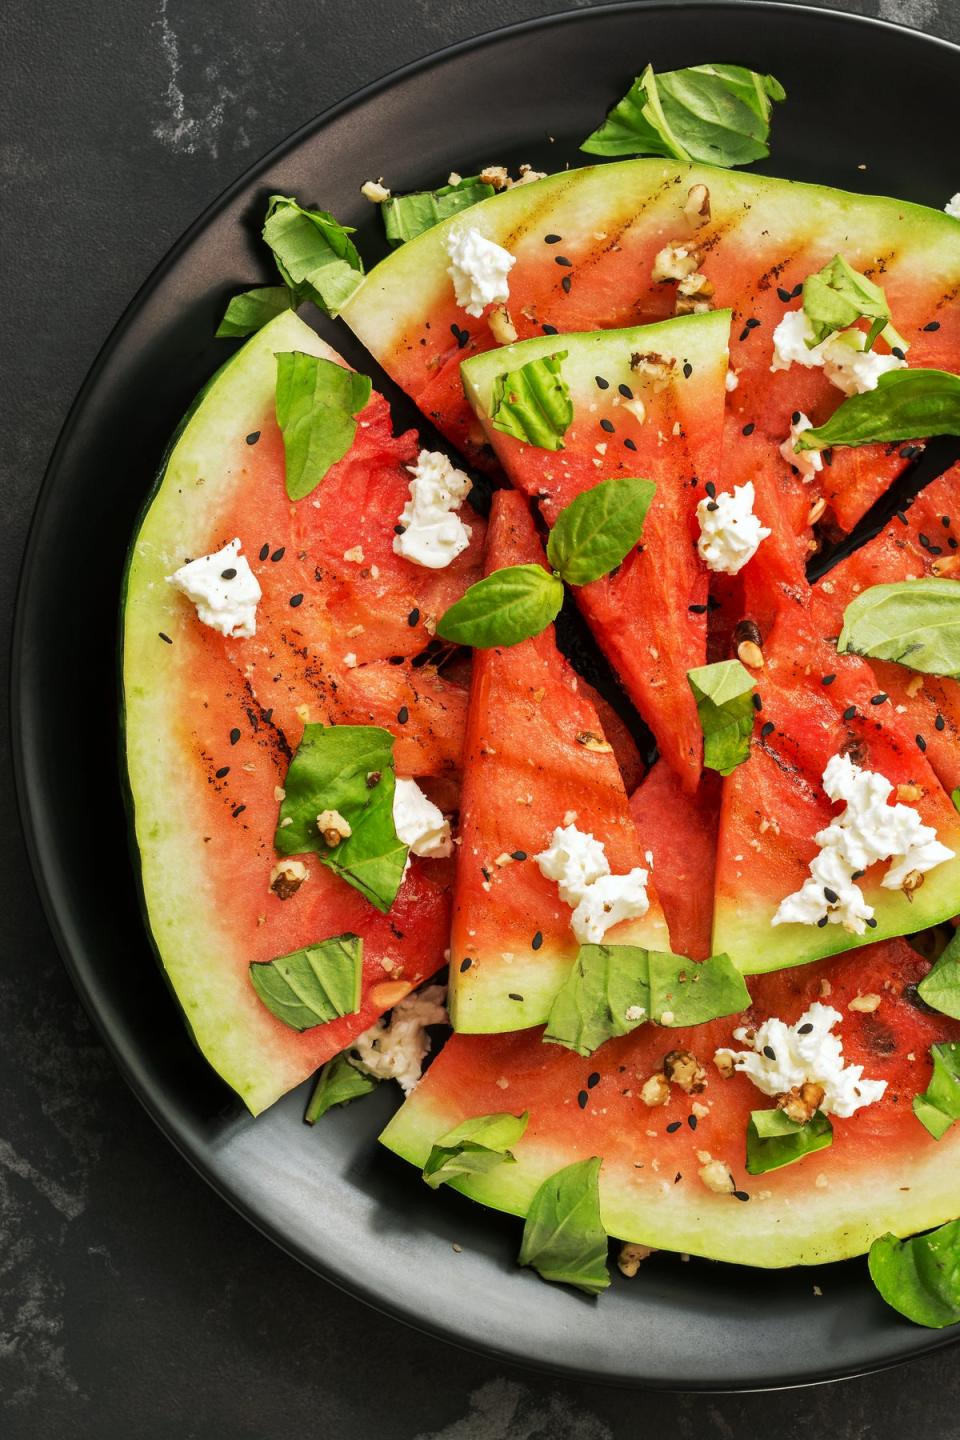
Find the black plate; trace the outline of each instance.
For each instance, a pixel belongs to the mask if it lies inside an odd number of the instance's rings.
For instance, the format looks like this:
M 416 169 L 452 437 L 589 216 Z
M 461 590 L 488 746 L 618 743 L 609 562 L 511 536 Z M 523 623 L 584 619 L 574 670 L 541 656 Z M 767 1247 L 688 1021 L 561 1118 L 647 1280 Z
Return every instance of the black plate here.
M 377 217 L 357 193 L 362 180 L 383 174 L 397 190 L 491 163 L 527 161 L 550 170 L 577 159 L 576 147 L 645 61 L 665 70 L 707 59 L 731 60 L 779 75 L 791 96 L 775 118 L 775 174 L 897 194 L 940 207 L 957 186 L 943 138 L 954 133 L 960 50 L 916 33 L 837 14 L 775 4 L 608 7 L 527 24 L 446 51 L 369 88 L 296 134 L 228 191 L 184 237 L 131 304 L 94 366 L 67 422 L 42 490 L 23 572 L 15 642 L 15 725 L 19 791 L 30 851 L 48 917 L 71 975 L 131 1085 L 166 1134 L 218 1191 L 269 1236 L 320 1274 L 381 1309 L 448 1340 L 585 1378 L 687 1389 L 762 1388 L 850 1375 L 929 1351 L 952 1336 L 911 1327 L 880 1302 L 860 1261 L 814 1271 L 758 1272 L 661 1256 L 595 1303 L 514 1268 L 519 1226 L 451 1194 L 431 1195 L 412 1172 L 373 1143 L 390 1105 L 386 1087 L 361 1105 L 329 1115 L 315 1132 L 301 1124 L 304 1094 L 296 1092 L 253 1123 L 194 1051 L 148 947 L 135 899 L 117 771 L 116 610 L 123 559 L 136 516 L 167 437 L 194 393 L 227 353 L 212 337 L 227 294 L 268 272 L 255 238 L 268 192 L 294 193 L 360 225 L 361 249 L 377 247 Z M 369 370 L 338 324 L 324 322 L 324 335 Z

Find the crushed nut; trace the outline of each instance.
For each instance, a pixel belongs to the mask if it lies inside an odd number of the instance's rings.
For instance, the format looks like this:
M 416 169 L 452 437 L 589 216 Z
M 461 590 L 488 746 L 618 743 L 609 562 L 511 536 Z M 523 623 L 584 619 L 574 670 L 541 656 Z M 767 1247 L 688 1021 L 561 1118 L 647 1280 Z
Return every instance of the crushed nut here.
M 479 177 L 481 182 L 492 186 L 498 191 L 508 188 L 510 180 L 507 168 L 501 165 L 488 165 L 482 170 Z
M 955 554 L 938 558 L 931 564 L 931 572 L 934 576 L 939 577 L 949 576 L 955 573 L 960 567 L 960 555 Z
M 699 1094 L 706 1088 L 707 1082 L 706 1072 L 692 1052 L 685 1050 L 673 1050 L 665 1055 L 662 1063 L 664 1074 L 668 1081 L 677 1085 L 687 1094 Z
M 924 874 L 917 870 L 911 870 L 904 878 L 901 885 L 901 889 L 908 899 L 912 899 L 912 894 L 924 884 Z
M 490 331 L 497 343 L 503 345 L 515 342 L 518 337 L 518 333 L 506 307 L 502 302 L 491 307 L 487 318 Z
M 698 270 L 702 261 L 702 256 L 698 250 L 684 242 L 670 242 L 655 255 L 651 276 L 654 283 L 663 283 L 669 281 L 680 281 Z
M 714 1062 L 715 1066 L 722 1078 L 727 1079 L 733 1076 L 735 1072 L 735 1063 L 730 1054 L 722 1051 L 717 1051 L 714 1056 Z
M 383 203 L 391 199 L 391 191 L 384 186 L 381 178 L 377 181 L 370 180 L 361 185 L 361 193 L 365 198 L 373 203 Z
M 622 1274 L 628 1278 L 633 1278 L 637 1273 L 642 1262 L 654 1253 L 653 1249 L 645 1245 L 627 1242 L 621 1246 L 616 1263 Z
M 924 792 L 922 786 L 912 783 L 902 783 L 897 786 L 897 794 L 900 801 L 907 803 L 913 803 L 921 799 Z
M 644 1104 L 651 1108 L 666 1104 L 670 1097 L 670 1087 L 666 1076 L 661 1072 L 656 1072 L 645 1081 L 640 1091 L 640 1097 Z
M 924 676 L 920 673 L 918 673 L 911 678 L 905 688 L 905 693 L 910 698 L 914 698 L 919 692 L 923 686 L 924 682 Z
M 576 742 L 589 751 L 596 753 L 611 753 L 613 746 L 602 737 L 591 731 L 581 731 L 576 734 Z
M 346 550 L 343 554 L 343 559 L 348 562 L 359 564 L 364 564 L 364 554 L 362 546 L 358 545 Z
M 702 1164 L 698 1172 L 700 1180 L 708 1190 L 718 1194 L 732 1194 L 736 1187 L 732 1176 L 728 1168 L 722 1161 L 708 1158 L 706 1162 Z
M 693 228 L 698 228 L 709 220 L 711 216 L 710 194 L 707 186 L 701 183 L 690 187 L 684 209 L 684 215 Z
M 808 526 L 813 526 L 821 519 L 827 507 L 827 499 L 822 496 L 813 502 L 808 512 L 807 521 Z
M 646 381 L 650 382 L 655 393 L 661 391 L 670 383 L 676 368 L 676 360 L 673 356 L 668 359 L 656 352 L 635 352 L 631 355 L 630 366 L 632 371 Z
M 279 861 L 270 872 L 269 889 L 281 900 L 287 900 L 297 892 L 309 875 L 308 867 L 301 861 L 293 859 Z
M 848 1009 L 855 1012 L 864 1013 L 872 1013 L 880 1007 L 882 997 L 878 994 L 873 992 L 865 994 L 858 994 L 849 1001 Z
M 646 407 L 643 401 L 638 397 L 623 400 L 623 408 L 630 412 L 640 424 L 644 424 L 646 417 Z
M 352 829 L 348 821 L 337 810 L 326 810 L 317 815 L 317 827 L 328 847 L 333 848 L 343 840 L 349 838 L 352 833 Z
M 513 184 L 518 185 L 529 183 L 546 178 L 547 172 L 536 171 L 529 164 L 520 164 L 518 178 Z
M 825 1092 L 824 1087 L 816 1082 L 804 1081 L 801 1085 L 794 1087 L 790 1091 L 778 1096 L 776 1102 L 777 1108 L 783 1111 L 790 1119 L 799 1124 L 805 1124 L 811 1119 L 823 1101 Z
M 691 1105 L 691 1112 L 700 1120 L 704 1119 L 710 1114 L 709 1106 L 699 1101 L 694 1101 Z
M 368 998 L 376 1008 L 383 1010 L 393 1008 L 412 991 L 413 986 L 407 982 L 394 980 L 382 982 L 372 987 Z

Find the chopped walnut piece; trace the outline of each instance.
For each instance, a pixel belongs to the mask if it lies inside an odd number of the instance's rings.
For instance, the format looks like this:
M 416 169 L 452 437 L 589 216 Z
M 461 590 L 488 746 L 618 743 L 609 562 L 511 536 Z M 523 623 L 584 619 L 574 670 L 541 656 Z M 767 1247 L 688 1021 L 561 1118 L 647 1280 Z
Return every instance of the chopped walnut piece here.
M 692 1052 L 685 1050 L 674 1050 L 665 1055 L 663 1061 L 663 1072 L 668 1081 L 677 1085 L 687 1094 L 699 1094 L 707 1087 L 707 1075 L 705 1070 Z
M 651 1108 L 666 1104 L 670 1097 L 670 1087 L 666 1076 L 661 1072 L 656 1072 L 645 1081 L 640 1091 L 640 1097 L 644 1104 Z
M 825 1092 L 823 1085 L 805 1080 L 800 1086 L 794 1087 L 789 1091 L 777 1097 L 776 1105 L 792 1120 L 799 1124 L 805 1124 L 811 1119 L 823 1101 Z
M 269 889 L 281 900 L 287 900 L 298 891 L 300 887 L 309 876 L 308 867 L 301 861 L 293 859 L 279 861 L 270 872 Z
M 676 361 L 674 357 L 666 358 L 657 352 L 635 352 L 631 355 L 630 364 L 631 370 L 645 381 L 651 382 L 654 391 L 659 392 L 669 384 L 676 368 Z
M 508 188 L 510 181 L 509 173 L 506 167 L 501 165 L 492 165 L 484 167 L 480 174 L 480 181 L 491 186 L 498 191 Z
M 501 345 L 509 344 L 515 342 L 518 337 L 518 333 L 505 305 L 501 303 L 493 305 L 487 317 L 489 328 L 494 339 Z
M 362 565 L 364 562 L 364 554 L 362 546 L 358 545 L 347 550 L 342 554 L 345 561 Z
M 707 1157 L 706 1162 L 702 1164 L 698 1172 L 700 1179 L 706 1188 L 714 1193 L 721 1194 L 732 1194 L 736 1187 L 732 1176 L 728 1168 L 722 1161 Z M 698 1152 L 703 1155 L 708 1152 Z
M 642 1262 L 654 1253 L 653 1249 L 645 1245 L 627 1242 L 621 1246 L 616 1263 L 622 1274 L 628 1278 L 633 1278 L 637 1273 Z
M 872 1013 L 880 1007 L 882 997 L 876 993 L 868 993 L 866 994 L 858 994 L 849 1001 L 848 1010 L 860 1013 Z
M 832 983 L 825 977 L 821 977 L 819 985 L 819 990 L 820 998 L 828 998 L 832 993 Z
M 349 838 L 352 833 L 352 829 L 349 823 L 338 810 L 326 810 L 317 815 L 317 827 L 328 847 L 333 848 L 343 840 Z
M 913 892 L 920 888 L 924 882 L 924 874 L 918 870 L 911 870 L 904 878 L 901 884 L 901 889 L 908 899 L 912 899 Z
M 670 242 L 656 254 L 650 276 L 654 283 L 662 283 L 670 281 L 680 281 L 698 270 L 703 257 L 696 248 L 685 242 Z
M 528 164 L 521 164 L 519 167 L 518 179 L 511 183 L 515 185 L 522 185 L 546 178 L 548 172 L 541 172 L 534 169 Z
M 391 191 L 382 184 L 382 177 L 377 181 L 370 180 L 361 185 L 361 193 L 365 198 L 373 203 L 383 203 L 391 199 Z
M 602 737 L 591 731 L 581 731 L 576 734 L 576 742 L 589 751 L 597 753 L 611 753 L 613 746 Z
M 731 1077 L 735 1072 L 735 1064 L 730 1054 L 723 1051 L 717 1051 L 714 1056 L 714 1063 L 722 1078 L 727 1079 Z
M 910 698 L 915 698 L 923 686 L 924 682 L 924 675 L 918 672 L 911 679 L 905 687 L 905 693 Z
M 684 206 L 684 214 L 688 221 L 694 228 L 698 228 L 709 220 L 711 216 L 710 196 L 708 187 L 701 182 L 689 188 L 687 200 Z

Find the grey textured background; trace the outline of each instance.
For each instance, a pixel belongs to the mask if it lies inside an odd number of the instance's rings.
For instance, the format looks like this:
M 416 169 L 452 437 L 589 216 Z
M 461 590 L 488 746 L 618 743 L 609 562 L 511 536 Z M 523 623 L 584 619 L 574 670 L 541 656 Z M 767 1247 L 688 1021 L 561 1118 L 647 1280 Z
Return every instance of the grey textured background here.
M 779 1439 L 885 1440 L 916 1433 L 938 1440 L 957 1434 L 960 1380 L 955 1349 L 881 1376 L 781 1396 L 679 1397 L 627 1394 L 551 1381 L 429 1342 L 333 1291 L 269 1245 L 205 1187 L 146 1118 L 93 1034 L 67 981 L 38 909 L 16 825 L 5 732 L 0 797 L 5 817 L 0 855 L 5 939 L 0 980 L 0 1435 L 108 1440 L 268 1440 L 294 1430 L 318 1438 L 373 1431 L 382 1440 L 598 1440 L 674 1433 L 683 1440 L 775 1433 Z M 30 0 L 5 18 L 5 73 L 0 90 L 0 149 L 7 440 L 0 464 L 0 613 L 8 629 L 22 542 L 50 450 L 80 381 L 130 295 L 187 225 L 227 183 L 295 127 L 360 85 L 435 48 L 511 21 L 585 5 L 585 0 L 272 0 Z M 960 41 L 958 0 L 835 0 L 835 7 L 885 17 Z

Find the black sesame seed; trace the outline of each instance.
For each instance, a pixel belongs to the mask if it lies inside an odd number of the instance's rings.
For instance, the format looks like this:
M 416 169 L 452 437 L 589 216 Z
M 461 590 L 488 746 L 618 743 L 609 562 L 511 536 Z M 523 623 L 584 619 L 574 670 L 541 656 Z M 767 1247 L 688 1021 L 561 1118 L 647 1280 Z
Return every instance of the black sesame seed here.
M 540 949 L 543 943 L 543 937 L 542 932 L 537 931 L 534 936 L 532 942 L 532 949 L 536 951 Z
M 688 612 L 696 614 L 703 614 L 707 612 L 707 604 L 692 604 L 688 606 Z
M 241 737 L 241 733 L 240 729 L 236 727 L 230 730 L 229 739 L 231 745 L 235 745 Z
M 790 299 L 796 298 L 803 293 L 803 282 L 798 282 L 794 287 L 791 293 Z
M 747 1192 L 738 1189 L 732 1192 L 733 1198 L 737 1199 L 738 1201 L 745 1202 L 749 1201 L 750 1197 Z
M 942 526 L 948 529 L 950 528 L 951 522 L 950 518 L 947 514 L 940 517 Z
M 629 385 L 622 383 L 618 386 L 619 393 L 626 399 L 633 399 L 633 392 Z
M 692 1113 L 687 1118 L 687 1124 L 691 1130 L 696 1130 L 698 1123 L 698 1117 Z
M 887 694 L 883 692 L 880 692 L 872 697 L 871 698 L 871 705 L 877 706 L 886 702 L 888 698 Z
M 906 515 L 902 509 L 895 511 L 896 519 L 900 521 L 905 527 L 909 523 Z
M 595 382 L 598 388 L 602 390 L 608 389 L 610 382 L 600 375 L 595 375 Z
M 402 706 L 397 713 L 397 720 L 399 724 L 406 724 L 409 719 L 409 711 L 407 706 Z
M 237 572 L 236 568 L 232 567 L 229 567 L 221 572 L 221 579 L 229 581 L 236 578 Z
M 768 1045 L 765 1045 L 762 1052 L 764 1056 L 774 1063 L 776 1062 L 776 1053 L 772 1046 Z
M 828 686 L 834 682 L 836 678 L 836 674 L 831 674 L 821 677 L 821 685 Z
M 798 1027 L 797 1034 L 800 1035 L 805 1035 L 813 1032 L 814 1027 L 812 1023 L 808 1022 Z
M 828 467 L 832 466 L 832 448 L 827 448 L 822 451 L 822 457 L 824 462 Z
M 399 535 L 405 533 L 406 528 L 404 525 L 397 523 L 393 528 L 393 533 Z
M 900 457 L 908 460 L 913 458 L 921 452 L 922 447 L 915 445 L 906 445 L 900 449 L 899 453 Z
M 268 558 L 270 551 L 270 547 L 268 543 L 265 543 L 261 548 L 259 552 L 259 560 L 264 561 Z
M 782 287 L 777 286 L 777 294 L 782 303 L 788 303 L 792 297 L 791 292 Z
M 630 438 L 624 440 L 624 447 L 635 452 L 637 449 L 636 443 Z M 956 544 L 956 542 L 952 542 L 950 543 Z
M 565 293 L 569 294 L 571 289 L 572 281 L 571 276 L 567 275 L 562 278 L 561 285 Z
M 289 603 L 292 608 L 296 608 L 300 606 L 304 598 L 303 592 L 298 592 L 298 593 L 290 597 Z
M 897 346 L 891 347 L 891 352 L 898 360 L 905 360 L 905 353 L 901 347 Z
M 693 366 L 689 361 L 683 363 L 682 371 L 685 378 L 690 378 L 693 372 Z
M 770 721 L 766 721 L 761 728 L 760 734 L 761 738 L 765 738 L 773 732 L 775 728 L 774 722 Z
M 704 488 L 707 494 L 710 498 L 714 498 L 716 494 L 716 487 L 714 481 L 707 481 Z
M 172 645 L 173 643 L 172 639 L 164 632 L 158 632 L 159 638 L 167 644 Z
M 272 563 L 277 563 L 282 559 L 285 553 L 285 547 L 281 546 L 274 550 L 270 557 Z
M 845 722 L 852 720 L 857 715 L 857 710 L 855 705 L 851 705 L 846 708 L 843 713 L 842 718 Z
M 878 922 L 875 917 L 868 917 L 865 922 L 868 927 L 872 929 L 877 928 Z
M 940 713 L 938 713 L 935 719 L 935 730 L 942 732 L 945 728 L 945 721 L 944 716 Z
M 459 348 L 464 348 L 468 342 L 470 337 L 469 332 L 465 329 L 461 329 L 455 322 L 450 325 L 451 332 L 456 340 Z
M 927 549 L 929 549 L 931 543 L 929 538 L 924 532 L 918 532 L 918 540 L 921 546 Z
M 754 693 L 752 697 L 752 702 L 754 709 L 758 711 L 762 710 L 763 703 L 760 694 Z
M 939 330 L 941 323 L 935 320 L 927 323 L 923 328 L 924 331 L 931 332 Z
M 740 333 L 739 337 L 739 341 L 742 342 L 749 338 L 750 331 L 749 328 L 744 328 Z
M 824 928 L 828 923 L 828 918 L 826 914 L 816 921 L 818 928 Z
M 927 748 L 927 744 L 922 734 L 918 733 L 915 737 L 916 743 L 921 752 L 925 752 Z
M 528 857 L 527 852 L 521 849 L 511 852 L 511 858 L 516 861 L 525 861 Z
M 794 425 L 798 424 L 801 418 L 801 411 L 793 411 L 791 418 L 791 423 Z
M 402 655 L 394 655 L 389 657 L 388 663 L 394 666 L 398 666 L 404 664 L 406 658 Z
M 759 327 L 760 323 L 759 319 L 750 316 L 745 322 L 745 327 L 749 330 Z
M 680 1129 L 682 1122 L 678 1120 L 669 1123 L 666 1127 L 666 1133 L 670 1134 L 674 1133 Z
M 420 618 L 420 611 L 418 607 L 414 607 L 409 613 L 407 617 L 408 626 L 412 628 L 418 625 Z
M 226 777 L 229 774 L 230 766 L 221 766 L 215 773 L 215 778 L 222 779 Z
M 568 268 L 572 267 L 573 263 L 569 258 L 563 255 L 556 255 L 554 258 L 555 263 L 559 266 Z
M 232 810 L 232 818 L 238 818 L 240 814 L 242 814 L 246 808 L 246 804 L 239 804 Z
M 578 1093 L 577 1100 L 578 1104 L 581 1110 L 585 1109 L 589 1098 L 587 1090 L 582 1090 Z
M 472 958 L 468 956 L 462 960 L 459 967 L 460 973 L 464 973 L 472 966 Z
M 551 244 L 559 243 L 562 237 L 557 234 L 551 233 L 544 236 L 544 243 Z
M 590 1089 L 594 1088 L 600 1081 L 601 1077 L 599 1072 L 593 1072 L 588 1076 L 587 1083 L 587 1087 Z
M 600 421 L 600 427 L 607 433 L 613 434 L 615 431 L 614 423 L 607 418 L 605 418 Z
M 559 333 L 557 327 L 546 323 L 544 323 L 541 328 L 544 334 L 549 335 L 555 335 Z
M 839 899 L 837 892 L 826 886 L 824 886 L 823 891 L 825 897 L 829 904 L 837 904 Z
M 755 422 L 750 422 L 742 428 L 742 436 L 750 436 L 755 430 Z
M 520 993 L 510 992 L 507 997 L 513 1001 L 518 1002 L 522 1002 L 524 997 Z
M 254 431 L 246 436 L 246 442 L 248 445 L 252 445 L 256 444 L 260 437 L 261 431 Z
M 956 550 L 960 546 L 960 542 L 955 537 L 951 536 L 948 542 L 950 549 Z

